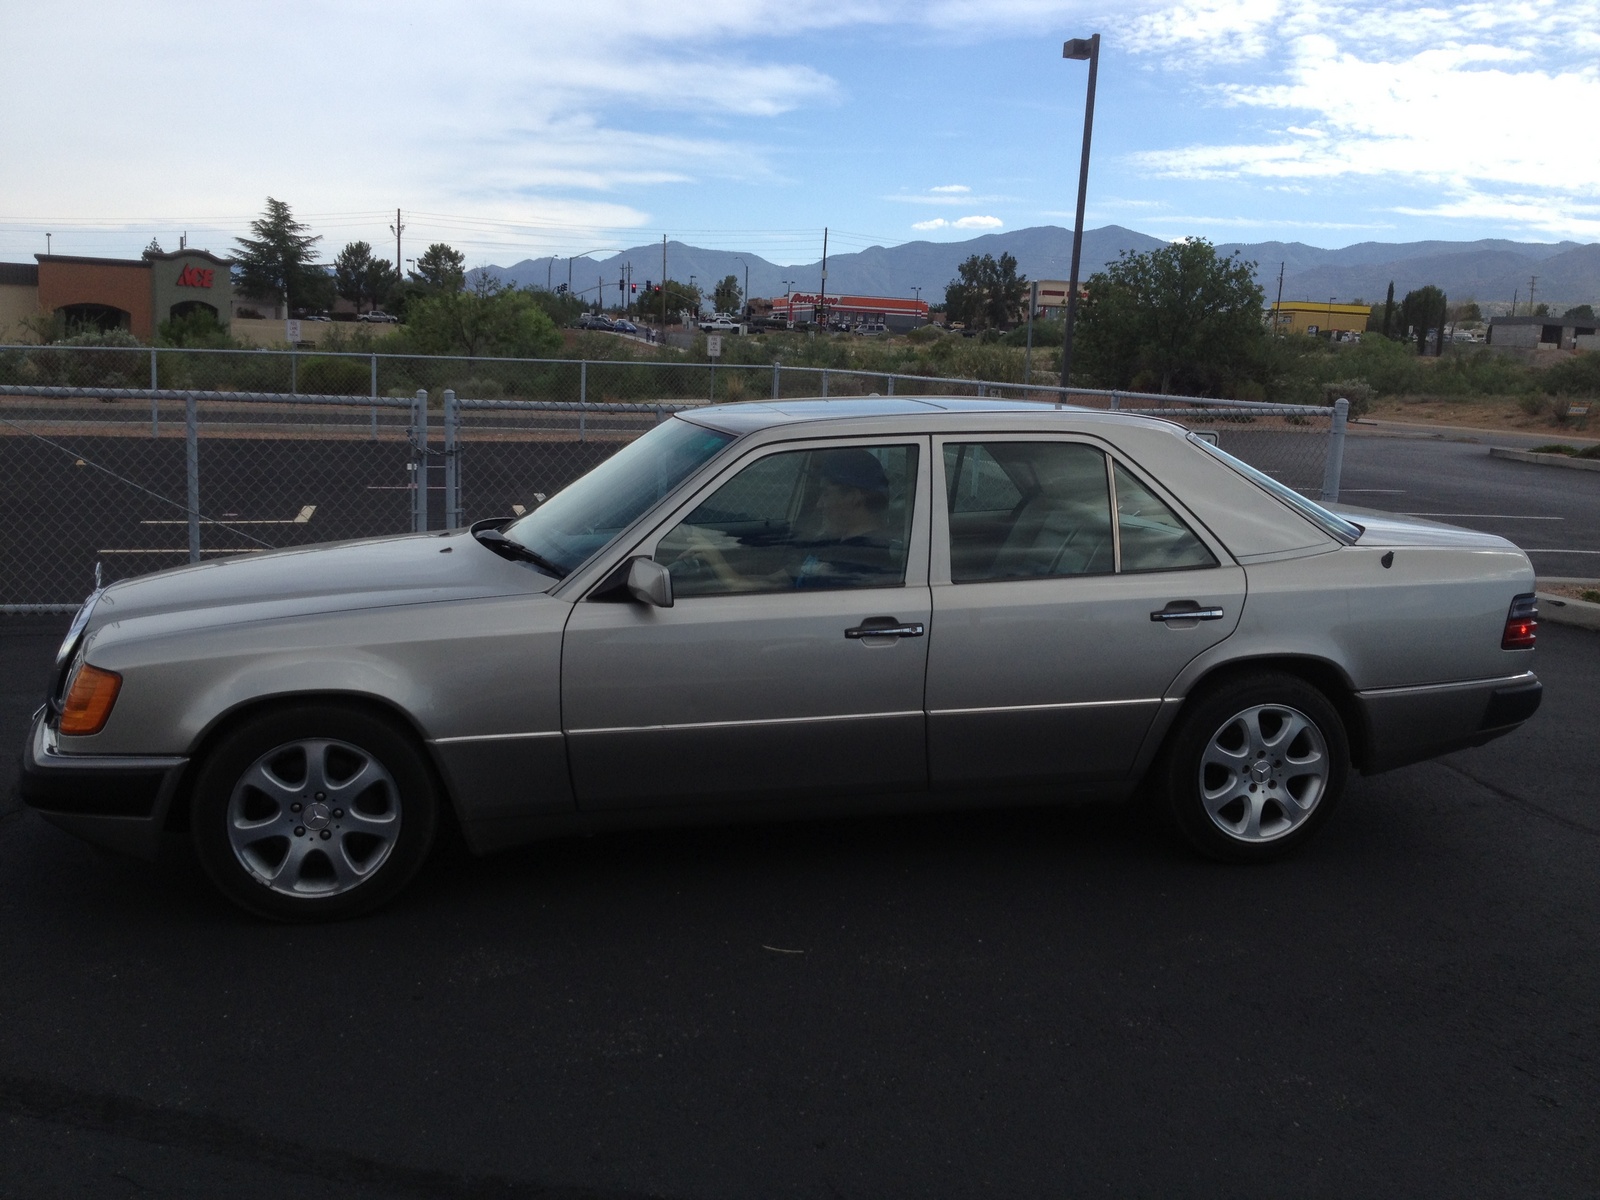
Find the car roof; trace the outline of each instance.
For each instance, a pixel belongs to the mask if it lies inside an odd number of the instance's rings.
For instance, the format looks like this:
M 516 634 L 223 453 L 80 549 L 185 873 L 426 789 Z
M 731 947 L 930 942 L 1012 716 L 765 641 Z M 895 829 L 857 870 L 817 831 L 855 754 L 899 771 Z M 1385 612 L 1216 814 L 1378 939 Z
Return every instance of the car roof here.
M 698 424 L 738 436 L 778 427 L 849 421 L 869 424 L 876 420 L 903 418 L 934 420 L 943 418 L 959 428 L 983 423 L 984 418 L 1018 416 L 1064 423 L 1102 423 L 1166 427 L 1176 431 L 1180 427 L 1156 418 L 1045 402 L 954 396 L 871 396 L 865 397 L 792 399 L 724 404 L 697 408 L 679 415 Z

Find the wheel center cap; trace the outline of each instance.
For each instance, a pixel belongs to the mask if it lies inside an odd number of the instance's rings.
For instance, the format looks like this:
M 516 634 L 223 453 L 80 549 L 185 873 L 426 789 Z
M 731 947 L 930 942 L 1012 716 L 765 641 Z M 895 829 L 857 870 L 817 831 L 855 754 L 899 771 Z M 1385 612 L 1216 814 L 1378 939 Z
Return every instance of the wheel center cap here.
M 1265 760 L 1259 760 L 1252 764 L 1250 771 L 1252 778 L 1259 783 L 1266 783 L 1271 777 L 1273 772 L 1270 764 Z
M 320 830 L 326 828 L 331 822 L 331 810 L 325 803 L 315 802 L 305 807 L 302 817 L 305 826 L 313 830 Z

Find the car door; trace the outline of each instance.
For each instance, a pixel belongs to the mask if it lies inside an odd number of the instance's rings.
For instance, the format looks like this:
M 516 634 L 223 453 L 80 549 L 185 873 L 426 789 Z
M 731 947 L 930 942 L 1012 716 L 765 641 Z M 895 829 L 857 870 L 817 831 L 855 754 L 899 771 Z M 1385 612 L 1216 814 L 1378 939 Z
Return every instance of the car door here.
M 1089 439 L 997 436 L 936 439 L 932 618 L 927 695 L 931 784 L 936 790 L 981 782 L 1028 784 L 1117 780 L 1127 776 L 1171 682 L 1193 657 L 1229 635 L 1238 622 L 1245 592 L 1244 573 L 1206 533 L 1132 467 Z
M 563 720 L 577 803 L 591 810 L 749 798 L 752 802 L 819 792 L 899 792 L 925 789 L 927 781 L 923 701 L 930 608 L 927 567 L 930 496 L 927 438 L 879 438 L 786 443 L 752 452 L 665 520 L 634 552 L 665 564 L 674 577 L 674 603 L 668 608 L 597 596 L 576 604 L 565 631 L 562 670 Z M 829 493 L 829 471 L 861 483 L 858 508 L 875 508 L 873 532 L 830 526 Z

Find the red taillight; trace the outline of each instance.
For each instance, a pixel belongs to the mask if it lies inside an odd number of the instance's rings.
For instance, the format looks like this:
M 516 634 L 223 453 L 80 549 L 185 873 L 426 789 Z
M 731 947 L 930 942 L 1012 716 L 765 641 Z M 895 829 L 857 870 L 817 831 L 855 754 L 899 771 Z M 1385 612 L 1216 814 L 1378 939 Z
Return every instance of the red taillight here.
M 1506 618 L 1501 645 L 1504 650 L 1527 650 L 1535 647 L 1538 624 L 1538 613 L 1536 596 L 1530 593 L 1516 596 L 1512 602 Z

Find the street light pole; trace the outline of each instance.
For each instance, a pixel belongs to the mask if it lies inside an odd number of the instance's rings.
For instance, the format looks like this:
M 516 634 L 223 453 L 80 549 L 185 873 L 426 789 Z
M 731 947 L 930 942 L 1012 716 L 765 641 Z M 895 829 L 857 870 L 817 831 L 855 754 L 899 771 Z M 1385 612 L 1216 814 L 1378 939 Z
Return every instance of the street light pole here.
M 748 282 L 748 265 L 742 257 L 735 255 L 735 259 L 741 263 L 744 267 L 745 277 L 744 279 L 745 285 L 743 297 L 743 305 L 745 313 L 748 314 L 750 310 L 750 300 Z
M 1087 181 L 1090 155 L 1100 36 L 1097 32 L 1088 39 L 1071 39 L 1064 44 L 1063 58 L 1089 62 L 1085 112 L 1075 226 L 1065 324 L 1061 373 L 1061 387 L 1068 387 L 1073 346 Z

